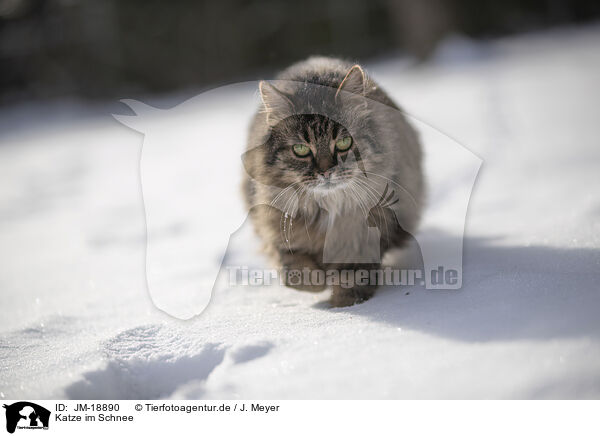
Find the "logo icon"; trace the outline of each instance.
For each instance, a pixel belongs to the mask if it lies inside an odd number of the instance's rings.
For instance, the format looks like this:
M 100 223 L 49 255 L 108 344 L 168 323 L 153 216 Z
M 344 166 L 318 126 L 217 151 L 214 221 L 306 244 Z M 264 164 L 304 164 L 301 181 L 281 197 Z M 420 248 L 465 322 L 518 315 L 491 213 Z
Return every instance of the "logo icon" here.
M 43 407 L 31 402 L 21 401 L 23 402 L 17 402 L 10 405 L 2 405 L 6 410 L 6 428 L 9 433 L 14 433 L 16 429 L 48 429 L 50 416 L 51 412 Z

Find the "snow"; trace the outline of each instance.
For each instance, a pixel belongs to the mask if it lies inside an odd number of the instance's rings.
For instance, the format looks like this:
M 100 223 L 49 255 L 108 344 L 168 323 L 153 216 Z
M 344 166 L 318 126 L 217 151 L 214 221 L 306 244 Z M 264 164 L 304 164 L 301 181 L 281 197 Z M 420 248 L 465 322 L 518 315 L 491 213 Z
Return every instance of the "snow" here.
M 329 294 L 307 294 L 280 287 L 217 287 L 205 312 L 189 321 L 176 320 L 155 307 L 147 291 L 145 270 L 146 222 L 139 168 L 143 135 L 116 122 L 108 109 L 74 102 L 4 108 L 0 114 L 0 380 L 1 397 L 9 399 L 306 398 L 594 398 L 600 397 L 600 258 L 599 125 L 600 26 L 564 29 L 480 43 L 458 38 L 449 39 L 433 62 L 415 68 L 403 59 L 385 59 L 366 67 L 411 115 L 459 142 L 483 160 L 470 202 L 465 229 L 462 290 L 432 291 L 421 287 L 385 288 L 365 304 L 332 310 L 325 304 Z M 254 235 L 245 229 L 234 235 L 226 261 L 232 264 L 264 266 Z M 425 227 L 442 221 L 456 199 L 456 184 L 431 200 Z M 184 217 L 181 223 L 149 229 L 167 245 L 193 229 L 193 221 Z M 227 183 L 236 190 L 240 173 L 213 175 L 206 183 Z M 231 129 L 238 139 L 222 156 L 239 158 L 245 132 Z M 229 116 L 242 120 L 250 115 L 231 94 Z M 209 286 L 212 279 L 199 269 L 183 280 Z M 185 129 L 191 120 L 184 114 L 164 119 L 176 129 Z M 206 157 L 201 147 L 187 162 L 202 162 Z M 149 102 L 157 106 L 180 103 L 174 99 Z M 203 261 L 202 266 L 221 262 L 217 256 Z M 227 128 L 228 118 L 211 120 Z M 452 244 L 456 235 L 439 234 Z M 443 173 L 443 161 L 430 171 Z

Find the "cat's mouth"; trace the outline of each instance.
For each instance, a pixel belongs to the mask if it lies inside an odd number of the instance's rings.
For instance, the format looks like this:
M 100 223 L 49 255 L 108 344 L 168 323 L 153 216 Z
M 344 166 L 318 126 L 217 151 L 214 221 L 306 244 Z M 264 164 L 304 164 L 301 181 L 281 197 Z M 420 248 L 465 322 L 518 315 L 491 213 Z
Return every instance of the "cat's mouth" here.
M 316 181 L 310 188 L 313 193 L 323 195 L 330 194 L 336 191 L 343 189 L 349 183 L 347 180 L 338 178 L 323 178 Z

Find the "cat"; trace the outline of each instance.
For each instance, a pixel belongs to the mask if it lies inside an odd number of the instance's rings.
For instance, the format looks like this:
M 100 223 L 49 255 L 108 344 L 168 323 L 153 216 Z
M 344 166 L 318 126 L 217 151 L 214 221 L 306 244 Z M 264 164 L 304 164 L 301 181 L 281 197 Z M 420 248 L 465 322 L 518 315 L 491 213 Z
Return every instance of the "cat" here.
M 382 256 L 390 249 L 403 246 L 417 228 L 423 207 L 425 186 L 422 165 L 422 151 L 418 136 L 395 103 L 366 73 L 360 65 L 329 57 L 311 57 L 284 69 L 273 82 L 262 81 L 259 85 L 261 104 L 250 125 L 244 162 L 243 192 L 255 230 L 262 240 L 265 252 L 285 271 L 372 270 L 380 267 Z M 363 302 L 374 295 L 377 283 L 363 282 L 353 286 L 332 285 L 331 304 L 334 308 Z M 304 291 L 322 291 L 327 287 L 322 283 L 292 283 L 288 280 L 287 285 Z

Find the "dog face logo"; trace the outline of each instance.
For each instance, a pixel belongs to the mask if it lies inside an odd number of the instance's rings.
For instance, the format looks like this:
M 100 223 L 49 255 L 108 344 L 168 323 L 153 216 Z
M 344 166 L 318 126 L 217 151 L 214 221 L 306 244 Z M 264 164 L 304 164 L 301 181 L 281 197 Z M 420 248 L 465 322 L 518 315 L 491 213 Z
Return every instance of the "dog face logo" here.
M 2 405 L 6 410 L 6 428 L 9 433 L 14 433 L 17 428 L 22 429 L 48 429 L 50 416 L 51 412 L 45 408 L 34 403 L 22 401 L 24 402 L 17 402 L 10 405 Z

